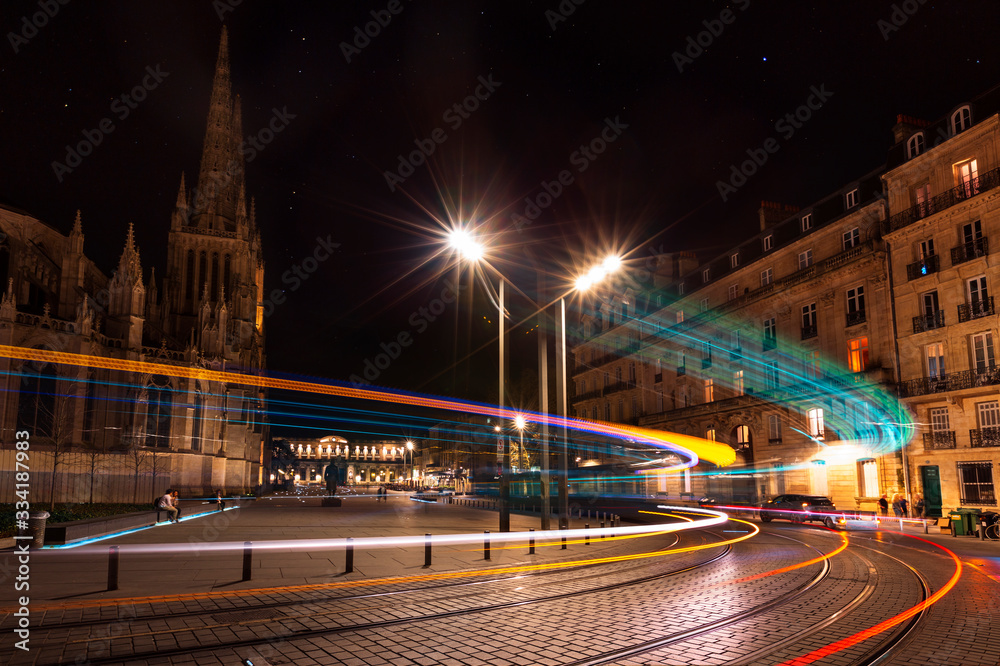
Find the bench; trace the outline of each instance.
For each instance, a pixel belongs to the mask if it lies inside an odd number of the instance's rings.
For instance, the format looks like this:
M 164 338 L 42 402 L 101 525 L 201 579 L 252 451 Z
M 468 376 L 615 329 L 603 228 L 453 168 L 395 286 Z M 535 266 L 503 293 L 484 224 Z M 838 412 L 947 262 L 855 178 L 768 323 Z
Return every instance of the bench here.
M 115 516 L 87 519 L 47 525 L 45 531 L 45 543 L 51 545 L 58 545 L 131 529 L 153 525 L 158 517 L 155 510 L 146 511 Z

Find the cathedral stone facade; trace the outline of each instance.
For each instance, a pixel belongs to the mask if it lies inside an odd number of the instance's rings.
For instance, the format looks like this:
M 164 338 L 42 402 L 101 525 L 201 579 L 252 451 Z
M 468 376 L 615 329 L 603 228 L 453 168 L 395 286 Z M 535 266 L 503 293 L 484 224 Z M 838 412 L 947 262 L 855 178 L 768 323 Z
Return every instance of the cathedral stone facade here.
M 167 237 L 168 263 L 161 278 L 152 267 L 145 271 L 129 225 L 118 265 L 109 280 L 85 254 L 86 219 L 79 211 L 68 237 L 22 210 L 0 204 L 0 274 L 6 287 L 0 305 L 0 344 L 217 370 L 261 373 L 265 366 L 263 318 L 263 263 L 260 236 L 253 203 L 245 193 L 240 102 L 231 92 L 227 34 L 223 31 L 210 101 L 207 127 L 196 188 L 189 191 L 183 173 Z M 58 501 L 145 501 L 169 486 L 190 497 L 218 489 L 233 492 L 252 490 L 263 483 L 261 467 L 267 430 L 264 414 L 266 394 L 257 388 L 175 377 L 62 366 L 2 359 L 4 389 L 0 412 L 3 433 L 0 472 L 13 471 L 14 432 L 26 429 L 31 435 L 35 502 L 53 497 Z M 12 492 L 12 482 L 2 492 Z

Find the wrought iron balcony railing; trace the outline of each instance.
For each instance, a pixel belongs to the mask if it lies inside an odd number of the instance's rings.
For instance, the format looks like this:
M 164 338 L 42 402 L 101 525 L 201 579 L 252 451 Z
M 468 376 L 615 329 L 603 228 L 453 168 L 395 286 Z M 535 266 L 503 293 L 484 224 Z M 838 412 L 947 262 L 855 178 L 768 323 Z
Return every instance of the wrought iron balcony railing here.
M 804 340 L 812 338 L 818 336 L 818 329 L 816 323 L 811 325 L 801 327 L 801 339 Z
M 995 365 L 979 370 L 968 370 L 949 373 L 940 376 L 915 379 L 902 382 L 898 386 L 900 397 L 904 398 L 979 387 L 994 386 L 1000 384 L 1000 371 Z
M 938 272 L 939 268 L 939 259 L 938 255 L 931 255 L 919 261 L 907 265 L 907 279 L 912 280 Z
M 861 324 L 866 321 L 866 310 L 855 310 L 857 311 L 848 312 L 846 316 L 846 326 L 849 327 Z
M 971 446 L 975 448 L 986 447 L 1000 447 L 1000 428 L 996 427 L 988 427 L 990 428 L 970 429 L 970 440 Z
M 676 374 L 677 376 L 681 376 L 686 375 L 686 366 L 678 366 L 676 370 Z
M 951 189 L 892 216 L 884 223 L 885 233 L 900 229 L 928 216 L 947 209 L 978 194 L 1000 186 L 1000 167 L 984 173 L 967 183 Z
M 958 318 L 959 322 L 963 322 L 994 315 L 995 313 L 993 297 L 992 296 L 985 299 L 973 301 L 967 304 L 960 304 L 958 307 Z
M 952 449 L 956 448 L 956 440 L 954 431 L 948 430 L 946 431 L 936 431 L 923 433 L 923 444 L 925 449 Z
M 935 312 L 913 317 L 913 333 L 919 333 L 943 327 L 945 326 L 945 313 L 941 309 Z
M 986 236 L 963 244 L 951 249 L 951 255 L 952 265 L 960 264 L 979 257 L 985 257 L 988 253 L 988 240 Z

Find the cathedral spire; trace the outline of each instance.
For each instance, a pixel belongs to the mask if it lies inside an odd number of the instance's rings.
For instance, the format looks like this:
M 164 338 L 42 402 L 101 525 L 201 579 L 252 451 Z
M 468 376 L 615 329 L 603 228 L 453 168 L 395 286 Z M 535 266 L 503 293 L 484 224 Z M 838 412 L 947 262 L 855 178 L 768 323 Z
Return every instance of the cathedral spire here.
M 236 195 L 243 181 L 243 160 L 239 149 L 241 126 L 239 104 L 234 102 L 231 87 L 227 29 L 223 26 L 217 60 L 208 115 L 208 121 L 194 204 L 195 224 L 200 227 L 228 231 L 235 230 L 236 206 Z
M 116 273 L 116 278 L 120 277 L 124 281 L 128 284 L 142 286 L 142 274 L 141 263 L 138 250 L 135 245 L 133 224 L 129 223 L 126 241 L 119 263 Z

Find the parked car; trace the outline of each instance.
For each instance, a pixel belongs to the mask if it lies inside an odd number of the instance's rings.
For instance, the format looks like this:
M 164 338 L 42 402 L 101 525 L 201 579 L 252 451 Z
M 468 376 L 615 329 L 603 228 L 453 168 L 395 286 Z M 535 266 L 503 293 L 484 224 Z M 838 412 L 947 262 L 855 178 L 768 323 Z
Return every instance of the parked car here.
M 769 522 L 775 519 L 786 519 L 795 522 L 805 522 L 816 521 L 825 523 L 832 528 L 837 516 L 836 507 L 829 498 L 821 496 L 794 494 L 785 494 L 773 498 L 760 506 L 760 517 L 763 522 Z

